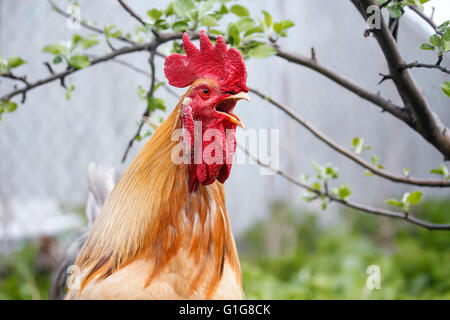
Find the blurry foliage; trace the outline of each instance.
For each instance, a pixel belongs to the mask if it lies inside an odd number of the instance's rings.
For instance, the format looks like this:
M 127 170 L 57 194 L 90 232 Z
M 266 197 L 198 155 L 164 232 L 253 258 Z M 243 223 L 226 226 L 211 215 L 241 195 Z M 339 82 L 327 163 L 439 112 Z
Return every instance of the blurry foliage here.
M 12 253 L 5 257 L 0 257 L 0 300 L 9 299 L 46 299 L 49 292 L 52 270 L 46 269 L 39 266 L 37 262 L 39 249 L 38 245 L 31 241 L 24 244 L 20 250 Z
M 302 212 L 284 203 L 273 203 L 271 216 L 265 220 L 257 223 L 242 236 L 238 242 L 243 277 L 244 289 L 247 299 L 362 299 L 364 292 L 368 275 L 365 270 L 372 264 L 381 267 L 381 289 L 372 291 L 367 297 L 373 299 L 450 299 L 450 233 L 446 231 L 430 231 L 405 224 L 405 222 L 348 211 L 342 212 L 338 223 L 322 226 L 316 213 Z M 52 271 L 39 265 L 39 247 L 36 241 L 25 243 L 21 249 L 5 257 L 0 257 L 0 299 L 46 299 L 50 285 Z M 448 200 L 428 200 L 416 208 L 413 214 L 437 223 L 449 222 L 441 217 L 450 217 L 450 199 Z
M 241 265 L 243 274 L 244 291 L 247 299 L 360 299 L 364 297 L 372 299 L 450 299 L 450 232 L 433 232 L 407 225 L 403 222 L 348 211 L 342 212 L 340 222 L 323 228 L 319 222 L 318 215 L 313 213 L 303 213 L 283 203 L 275 203 L 272 208 L 272 215 L 266 220 L 257 224 L 243 235 L 239 241 Z M 427 200 L 413 213 L 435 222 L 447 222 L 441 217 L 450 217 L 450 201 Z M 368 276 L 366 270 L 369 265 L 378 265 L 381 270 L 381 289 L 370 291 L 365 289 Z

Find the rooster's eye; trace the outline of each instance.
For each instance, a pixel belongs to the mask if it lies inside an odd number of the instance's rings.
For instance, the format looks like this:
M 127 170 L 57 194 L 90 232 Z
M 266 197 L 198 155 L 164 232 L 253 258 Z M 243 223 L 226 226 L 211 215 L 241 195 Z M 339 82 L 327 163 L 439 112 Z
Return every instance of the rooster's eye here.
M 210 94 L 210 93 L 209 89 L 205 88 L 203 89 L 201 89 L 200 93 L 202 97 L 202 98 L 206 99 L 209 98 Z

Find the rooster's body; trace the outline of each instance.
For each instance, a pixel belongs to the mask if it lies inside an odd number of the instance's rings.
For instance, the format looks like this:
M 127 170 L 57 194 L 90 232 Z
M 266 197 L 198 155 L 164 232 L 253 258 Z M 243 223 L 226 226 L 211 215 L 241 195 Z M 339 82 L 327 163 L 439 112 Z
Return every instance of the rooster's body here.
M 165 71 L 170 83 L 179 87 L 191 85 L 169 117 L 155 132 L 125 172 L 107 199 L 93 225 L 88 238 L 77 258 L 66 299 L 243 299 L 240 267 L 237 253 L 226 211 L 224 192 L 222 184 L 229 176 L 231 165 L 230 159 L 235 151 L 235 128 L 242 123 L 232 111 L 238 99 L 247 99 L 245 81 L 245 66 L 237 49 L 227 49 L 223 38 L 219 37 L 214 48 L 205 34 L 201 33 L 199 50 L 184 36 L 184 46 L 187 56 L 173 55 L 167 58 Z M 209 129 L 214 129 L 217 134 L 200 148 L 203 154 L 208 147 L 213 147 L 212 157 L 223 161 L 211 162 L 207 160 L 195 161 L 193 152 L 195 132 L 194 125 L 197 121 L 203 125 L 202 136 Z M 174 159 L 174 149 L 181 153 L 191 161 L 177 163 Z M 172 136 L 180 130 L 184 148 L 179 150 L 180 141 Z M 208 63 L 215 63 L 219 66 L 213 65 L 208 70 Z

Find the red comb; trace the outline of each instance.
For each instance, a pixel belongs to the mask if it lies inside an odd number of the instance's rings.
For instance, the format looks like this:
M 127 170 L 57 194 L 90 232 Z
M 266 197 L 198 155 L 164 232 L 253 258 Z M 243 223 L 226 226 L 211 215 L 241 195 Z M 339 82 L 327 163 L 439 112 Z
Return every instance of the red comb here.
M 215 79 L 223 92 L 237 93 L 242 91 L 249 92 L 246 83 L 246 70 L 244 61 L 239 51 L 234 48 L 227 49 L 227 46 L 222 36 L 218 36 L 215 47 L 210 41 L 206 33 L 202 30 L 200 36 L 200 50 L 189 40 L 187 33 L 183 33 L 183 44 L 186 55 L 177 54 L 173 54 L 165 58 L 165 75 L 168 80 L 170 85 L 177 87 L 185 87 L 190 85 L 197 79 Z

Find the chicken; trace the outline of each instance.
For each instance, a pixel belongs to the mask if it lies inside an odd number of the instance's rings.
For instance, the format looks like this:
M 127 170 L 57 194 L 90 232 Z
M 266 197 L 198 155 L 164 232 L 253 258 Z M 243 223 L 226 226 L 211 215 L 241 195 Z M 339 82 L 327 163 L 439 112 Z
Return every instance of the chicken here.
M 233 112 L 236 102 L 242 99 L 250 100 L 247 93 L 245 64 L 239 51 L 233 48 L 228 49 L 223 37 L 219 36 L 214 46 L 202 30 L 200 37 L 200 50 L 190 41 L 187 34 L 183 34 L 183 44 L 186 55 L 172 54 L 166 58 L 164 72 L 170 84 L 177 87 L 189 87 L 174 110 L 155 132 L 127 169 L 108 197 L 93 225 L 88 237 L 75 262 L 66 299 L 243 299 L 240 265 L 226 210 L 223 184 L 229 177 L 236 145 L 235 134 L 237 126 L 243 126 L 242 121 Z

